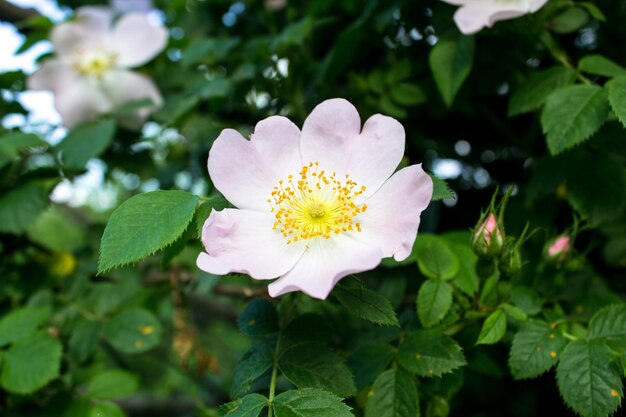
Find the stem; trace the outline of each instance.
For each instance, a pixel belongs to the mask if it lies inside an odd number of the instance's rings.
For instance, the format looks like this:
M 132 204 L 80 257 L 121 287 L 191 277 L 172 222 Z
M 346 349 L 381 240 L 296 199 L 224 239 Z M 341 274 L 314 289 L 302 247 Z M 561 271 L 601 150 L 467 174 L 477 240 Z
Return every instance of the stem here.
M 275 360 L 272 373 L 270 385 L 269 398 L 269 404 L 268 417 L 272 417 L 273 413 L 273 411 L 272 404 L 274 399 L 277 374 L 277 360 Z

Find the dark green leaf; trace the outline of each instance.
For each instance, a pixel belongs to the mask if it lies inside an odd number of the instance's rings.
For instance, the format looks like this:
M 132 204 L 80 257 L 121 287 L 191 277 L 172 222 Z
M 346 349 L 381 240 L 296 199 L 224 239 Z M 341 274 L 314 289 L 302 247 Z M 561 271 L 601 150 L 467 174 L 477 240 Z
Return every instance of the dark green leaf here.
M 507 322 L 506 315 L 502 310 L 497 310 L 489 315 L 485 321 L 482 328 L 477 341 L 476 344 L 494 344 L 501 340 L 505 333 Z
M 621 347 L 621 352 L 626 351 L 626 305 L 621 304 L 608 306 L 598 311 L 591 319 L 588 329 L 588 339 L 601 339 L 609 343 L 613 346 Z
M 276 417 L 353 417 L 349 407 L 342 402 L 340 398 L 322 390 L 307 388 L 309 389 L 292 390 L 284 392 L 275 397 L 273 404 L 274 413 Z
M 403 371 L 398 369 L 391 369 L 381 374 L 374 383 L 368 395 L 368 399 L 365 410 L 365 417 L 419 417 L 420 413 L 418 395 L 415 384 L 411 377 Z
M 87 417 L 126 417 L 126 415 L 123 411 L 117 404 L 110 402 L 100 402 L 102 403 L 94 404 L 89 413 Z
M 120 313 L 104 324 L 103 331 L 104 337 L 116 348 L 125 353 L 137 353 L 146 351 L 156 346 L 159 342 L 161 334 L 161 325 L 153 314 L 146 310 L 138 308 L 133 308 Z
M 448 336 L 438 332 L 430 330 L 418 330 L 408 335 L 399 346 L 399 351 L 397 357 L 399 364 L 409 371 L 419 376 L 429 377 L 440 376 L 445 373 L 449 373 L 465 365 L 466 361 L 461 348 L 453 339 Z
M 444 180 L 437 177 L 433 175 L 429 175 L 433 181 L 433 192 L 431 200 L 436 201 L 447 199 L 451 199 L 455 198 L 455 194 Z
M 602 76 L 607 77 L 617 77 L 626 75 L 626 69 L 605 57 L 601 55 L 587 55 L 582 58 L 578 64 L 578 68 L 580 71 Z
M 419 318 L 423 326 L 427 328 L 433 326 L 442 320 L 452 305 L 452 289 L 448 283 L 441 281 L 426 280 L 420 288 L 417 298 L 417 310 Z
M 513 116 L 533 111 L 541 107 L 551 93 L 560 88 L 573 83 L 576 77 L 576 72 L 569 68 L 558 66 L 531 73 L 528 78 L 520 84 L 511 97 L 509 102 L 508 115 Z
M 257 417 L 268 404 L 268 399 L 262 395 L 258 394 L 250 394 L 236 401 L 225 404 L 219 408 L 219 417 Z
M 526 287 L 519 286 L 513 288 L 511 293 L 513 302 L 520 308 L 528 315 L 534 315 L 539 313 L 543 305 L 544 301 L 535 291 L 531 289 Z
M 617 116 L 624 127 L 626 127 L 626 75 L 612 80 L 607 83 L 605 87 L 607 89 L 609 102 L 613 111 Z
M 194 215 L 198 201 L 198 196 L 182 191 L 163 191 L 159 190 L 132 197 L 120 205 L 111 216 L 103 234 L 98 268 L 99 274 L 114 267 L 137 261 L 172 243 L 184 232 Z
M 296 343 L 309 341 L 328 342 L 332 336 L 331 328 L 328 320 L 319 314 L 311 313 L 306 313 L 297 317 L 290 322 L 282 333 L 282 338 L 291 343 Z
M 357 389 L 361 389 L 373 382 L 378 375 L 385 370 L 394 357 L 394 348 L 386 344 L 369 344 L 356 348 L 348 359 L 348 366 L 352 369 Z
M 239 327 L 242 332 L 251 336 L 261 336 L 278 331 L 278 318 L 274 306 L 268 301 L 264 299 L 258 298 L 250 301 L 246 306 L 244 310 L 240 315 L 238 319 L 238 323 Z
M 139 381 L 137 376 L 128 372 L 121 370 L 107 370 L 96 375 L 89 383 L 87 387 L 87 396 L 97 400 L 106 400 L 123 398 L 132 395 L 138 388 Z
M 513 338 L 509 358 L 509 364 L 513 377 L 517 379 L 533 378 L 540 375 L 548 370 L 557 363 L 566 344 L 566 340 L 559 331 L 552 329 L 548 323 L 541 321 L 529 321 L 523 325 Z
M 363 284 L 356 280 L 345 280 L 335 287 L 333 294 L 339 301 L 349 312 L 362 319 L 378 324 L 390 326 L 399 326 L 395 312 L 388 300 L 374 292 L 366 288 Z
M 424 275 L 431 279 L 438 280 L 451 280 L 458 272 L 460 267 L 458 258 L 449 247 L 444 239 L 432 234 L 420 234 L 415 241 L 415 248 L 417 263 L 420 270 Z
M 36 220 L 39 215 L 45 210 L 48 205 L 48 196 L 46 188 L 41 182 L 32 181 L 21 185 L 5 193 L 0 198 L 0 232 L 18 234 L 24 232 L 29 225 Z
M 549 22 L 550 28 L 555 32 L 561 34 L 571 33 L 579 29 L 589 21 L 589 15 L 585 9 L 574 7 L 569 7 Z
M 390 92 L 392 97 L 394 101 L 401 105 L 406 106 L 412 106 L 424 103 L 427 99 L 427 97 L 423 91 L 418 85 L 407 83 L 398 83 L 400 84 L 393 85 Z
M 81 125 L 72 130 L 63 141 L 58 144 L 56 149 L 64 166 L 68 168 L 84 168 L 88 160 L 102 153 L 108 146 L 115 135 L 116 127 L 116 121 L 109 119 L 102 120 Z
M 230 390 L 231 398 L 235 399 L 243 396 L 249 391 L 254 381 L 260 377 L 270 369 L 271 369 L 274 363 L 275 340 L 274 343 L 256 343 L 246 352 L 241 360 L 237 364 L 234 371 Z
M 455 277 L 453 278 L 452 283 L 467 295 L 472 296 L 478 291 L 479 285 L 479 278 L 476 272 L 476 265 L 478 258 L 471 248 L 466 244 L 451 244 L 449 245 L 459 260 L 459 270 Z
M 429 56 L 429 64 L 438 88 L 446 105 L 450 108 L 455 97 L 471 70 L 473 64 L 474 48 L 474 37 L 461 35 L 455 38 L 441 39 L 432 49 Z
M 69 340 L 68 347 L 70 355 L 79 362 L 86 360 L 92 353 L 100 337 L 101 324 L 97 322 L 84 319 L 80 319 L 79 321 L 72 331 Z

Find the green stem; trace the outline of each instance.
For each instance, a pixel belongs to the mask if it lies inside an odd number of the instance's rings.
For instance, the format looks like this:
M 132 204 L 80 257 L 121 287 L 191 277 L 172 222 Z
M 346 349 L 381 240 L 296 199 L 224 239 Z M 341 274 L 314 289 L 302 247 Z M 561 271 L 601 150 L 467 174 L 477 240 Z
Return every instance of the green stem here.
M 277 374 L 277 360 L 275 360 L 272 373 L 270 385 L 269 396 L 269 404 L 268 417 L 272 417 L 273 413 L 273 409 L 272 407 L 275 394 L 275 390 Z

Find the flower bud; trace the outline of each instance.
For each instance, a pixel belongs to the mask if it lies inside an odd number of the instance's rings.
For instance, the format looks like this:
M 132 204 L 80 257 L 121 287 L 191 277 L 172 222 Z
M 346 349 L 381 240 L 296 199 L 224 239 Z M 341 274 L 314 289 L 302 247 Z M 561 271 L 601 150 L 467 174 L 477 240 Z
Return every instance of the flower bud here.
M 482 221 L 475 229 L 472 239 L 472 246 L 475 253 L 480 257 L 487 258 L 487 259 L 495 257 L 501 253 L 504 241 L 504 234 L 501 226 L 496 219 L 495 214 L 489 214 L 486 220 Z
M 498 264 L 501 273 L 506 276 L 510 277 L 516 275 L 521 271 L 523 263 L 521 254 L 520 245 L 510 242 L 510 244 L 505 245 L 502 255 Z
M 572 247 L 571 237 L 567 235 L 563 235 L 550 242 L 547 246 L 546 252 L 546 256 L 549 261 L 557 262 L 561 262 L 565 260 L 571 251 Z

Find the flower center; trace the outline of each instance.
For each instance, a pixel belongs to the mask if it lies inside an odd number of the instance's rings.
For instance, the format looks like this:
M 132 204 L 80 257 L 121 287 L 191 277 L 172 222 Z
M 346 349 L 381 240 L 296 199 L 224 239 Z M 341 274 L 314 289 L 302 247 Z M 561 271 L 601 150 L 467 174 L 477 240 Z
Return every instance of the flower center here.
M 279 231 L 284 237 L 288 239 L 287 243 L 319 237 L 329 239 L 331 235 L 349 231 L 361 232 L 361 224 L 357 221 L 356 217 L 367 210 L 367 204 L 357 204 L 353 201 L 367 189 L 364 185 L 360 187 L 345 174 L 345 179 L 339 180 L 335 172 L 328 176 L 324 170 L 319 171 L 319 162 L 312 162 L 302 167 L 295 180 L 293 175 L 289 175 L 286 180 L 280 180 L 278 185 L 274 188 L 268 201 L 275 216 L 273 229 Z
M 116 65 L 116 55 L 109 52 L 100 50 L 101 51 L 87 51 L 79 54 L 74 62 L 75 69 L 82 75 L 86 75 L 100 77 L 106 72 Z

